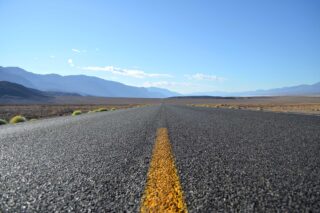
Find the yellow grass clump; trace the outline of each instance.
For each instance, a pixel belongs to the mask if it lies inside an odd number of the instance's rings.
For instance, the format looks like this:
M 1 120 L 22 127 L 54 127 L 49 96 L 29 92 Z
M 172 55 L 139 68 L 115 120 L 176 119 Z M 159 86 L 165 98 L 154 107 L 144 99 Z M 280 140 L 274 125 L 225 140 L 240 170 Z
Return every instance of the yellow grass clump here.
M 80 110 L 76 110 L 72 113 L 72 117 L 73 116 L 81 115 L 82 113 L 82 111 Z
M 27 121 L 28 120 L 24 117 L 20 115 L 16 115 L 18 116 L 15 116 L 10 119 L 10 123 L 13 124 L 19 123 Z

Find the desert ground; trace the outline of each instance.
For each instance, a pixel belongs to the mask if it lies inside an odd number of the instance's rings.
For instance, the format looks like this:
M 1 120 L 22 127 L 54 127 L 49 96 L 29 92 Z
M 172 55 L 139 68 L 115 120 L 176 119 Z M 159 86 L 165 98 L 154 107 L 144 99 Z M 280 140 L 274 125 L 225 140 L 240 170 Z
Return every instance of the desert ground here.
M 167 103 L 182 104 L 197 107 L 222 108 L 252 110 L 266 111 L 281 112 L 293 113 L 314 114 L 320 114 L 320 97 L 304 97 L 300 96 L 296 97 L 286 96 L 288 97 L 244 97 L 212 98 L 207 98 L 203 97 L 195 98 L 175 98 L 166 100 Z
M 32 102 L 28 101 L 21 100 L 15 103 L 10 103 L 0 102 L 0 119 L 4 119 L 8 121 L 13 117 L 17 115 L 23 115 L 27 120 L 34 119 L 38 119 L 51 117 L 64 116 L 70 115 L 76 110 L 80 110 L 85 113 L 103 108 L 105 108 L 108 110 L 114 110 L 145 106 L 149 104 L 153 104 L 160 103 L 161 99 L 132 98 L 113 98 L 91 97 L 71 97 L 59 96 L 49 102 L 33 101 Z
M 28 119 L 38 119 L 52 117 L 71 115 L 73 111 L 80 110 L 84 113 L 102 108 L 106 108 L 109 110 L 121 109 L 166 103 L 176 105 L 185 105 L 197 107 L 224 108 L 266 111 L 303 113 L 320 115 L 320 97 L 234 97 L 223 98 L 215 97 L 184 97 L 161 99 L 133 98 L 113 98 L 91 97 L 56 97 L 54 101 L 47 103 L 36 102 L 32 103 L 12 103 L 8 104 L 4 103 L 0 103 L 0 119 L 11 120 L 9 119 L 16 115 L 21 115 Z
M 34 119 L 38 119 L 51 117 L 64 116 L 71 115 L 74 111 L 79 110 L 83 113 L 87 113 L 96 110 L 104 108 L 108 110 L 114 110 L 123 109 L 142 106 L 137 104 L 111 105 L 103 105 L 81 104 L 61 104 L 57 105 L 53 104 L 32 104 L 28 105 L 0 105 L 0 118 L 8 121 L 11 118 L 17 115 L 23 115 L 27 120 Z

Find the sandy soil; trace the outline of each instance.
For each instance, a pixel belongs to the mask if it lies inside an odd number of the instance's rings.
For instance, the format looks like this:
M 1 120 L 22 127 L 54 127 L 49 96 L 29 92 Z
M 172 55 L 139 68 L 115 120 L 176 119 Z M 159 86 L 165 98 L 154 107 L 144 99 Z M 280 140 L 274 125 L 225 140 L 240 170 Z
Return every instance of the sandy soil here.
M 144 106 L 142 105 L 134 104 L 112 105 L 99 105 L 81 104 L 83 105 L 75 104 L 62 104 L 58 105 L 46 104 L 31 104 L 27 105 L 0 105 L 0 119 L 10 120 L 13 116 L 20 115 L 24 116 L 28 119 L 37 119 L 51 117 L 63 116 L 70 115 L 76 110 L 80 110 L 84 113 L 102 108 L 106 108 L 109 110 L 115 110 L 128 108 L 135 107 Z
M 290 112 L 314 114 L 320 115 L 320 97 L 261 97 L 239 98 L 191 98 L 187 97 L 181 98 L 156 99 L 140 98 L 113 98 L 91 97 L 57 97 L 53 102 L 47 103 L 28 103 L 14 104 L 4 103 L 0 104 L 0 119 L 10 120 L 13 116 L 18 115 L 24 116 L 28 119 L 35 119 L 60 116 L 71 115 L 74 110 L 80 110 L 84 113 L 97 109 L 102 108 L 113 109 L 111 108 L 119 109 L 157 104 L 165 103 L 187 105 L 204 107 L 225 108 L 239 109 L 260 110 L 282 112 Z
M 203 107 L 222 108 L 239 109 L 243 109 L 264 111 L 285 112 L 302 113 L 311 114 L 315 114 L 320 115 L 320 97 L 266 97 L 268 98 L 262 97 L 258 97 L 256 98 L 242 98 L 232 99 L 224 100 L 226 99 L 214 100 L 200 100 L 196 103 L 186 103 L 187 105 Z

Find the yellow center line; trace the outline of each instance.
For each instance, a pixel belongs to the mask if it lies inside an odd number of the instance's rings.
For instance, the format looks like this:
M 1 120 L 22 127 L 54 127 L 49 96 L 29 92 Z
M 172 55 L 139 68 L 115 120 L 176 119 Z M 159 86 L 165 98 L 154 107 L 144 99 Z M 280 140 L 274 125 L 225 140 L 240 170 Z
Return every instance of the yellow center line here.
M 141 213 L 148 212 L 187 212 L 187 207 L 185 203 L 181 186 L 177 170 L 175 164 L 172 150 L 169 139 L 168 132 L 167 128 L 159 128 L 157 131 L 157 136 L 155 145 L 153 151 L 152 159 L 149 168 L 145 190 L 142 200 L 140 211 Z

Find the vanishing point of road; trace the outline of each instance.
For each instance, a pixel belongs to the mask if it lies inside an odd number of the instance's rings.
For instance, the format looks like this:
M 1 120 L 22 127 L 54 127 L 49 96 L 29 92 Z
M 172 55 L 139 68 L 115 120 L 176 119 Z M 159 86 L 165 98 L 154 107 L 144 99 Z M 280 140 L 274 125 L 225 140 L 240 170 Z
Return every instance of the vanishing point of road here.
M 320 212 L 320 116 L 238 110 L 201 108 L 163 104 L 155 106 L 83 115 L 75 117 L 65 117 L 46 119 L 14 125 L 0 126 L 0 212 L 164 212 L 168 211 L 195 212 Z

